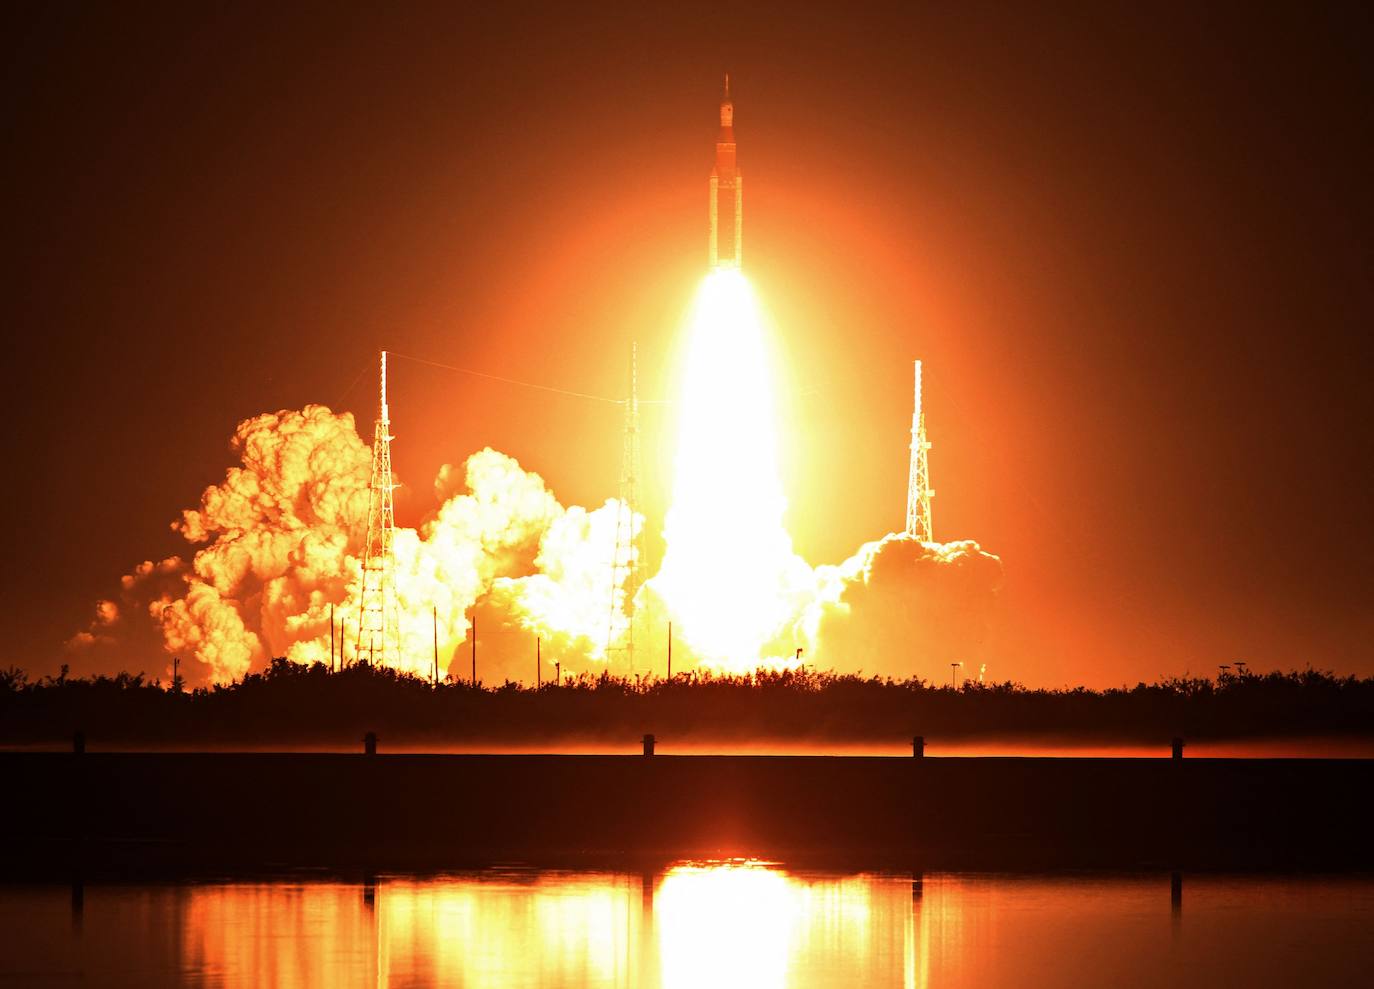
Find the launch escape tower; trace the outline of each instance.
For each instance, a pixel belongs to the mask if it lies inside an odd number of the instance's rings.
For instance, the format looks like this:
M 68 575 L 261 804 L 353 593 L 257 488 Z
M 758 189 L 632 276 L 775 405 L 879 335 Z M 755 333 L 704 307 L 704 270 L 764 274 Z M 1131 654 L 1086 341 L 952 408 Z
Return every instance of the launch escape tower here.
M 709 265 L 711 269 L 740 267 L 742 246 L 742 178 L 737 167 L 735 138 L 733 132 L 733 105 L 730 95 L 728 74 L 726 74 L 724 94 L 720 107 L 720 130 L 717 138 L 715 163 L 709 179 Z
M 610 613 L 608 625 L 607 660 L 609 666 L 615 652 L 623 653 L 626 672 L 633 672 L 635 668 L 635 635 L 638 618 L 634 600 L 641 583 L 640 577 L 645 560 L 643 528 L 635 529 L 634 512 L 641 509 L 639 480 L 641 452 L 637 384 L 637 346 L 632 344 L 630 357 L 629 388 L 624 417 L 621 478 L 616 520 L 615 544 L 611 570 Z M 621 645 L 616 647 L 617 584 L 622 580 L 624 608 L 629 620 Z
M 911 435 L 909 479 L 907 506 L 906 535 L 924 543 L 934 542 L 931 503 L 934 493 L 930 486 L 928 455 L 931 444 L 927 438 L 924 414 L 922 408 L 922 362 L 917 359 L 914 363 L 914 408 Z
M 386 369 L 387 353 L 382 350 L 380 361 L 380 389 L 379 416 L 375 422 L 365 556 L 363 564 L 360 612 L 355 657 L 373 664 L 395 665 L 400 657 L 398 602 L 394 582 L 394 491 L 397 486 L 394 482 L 391 461 Z

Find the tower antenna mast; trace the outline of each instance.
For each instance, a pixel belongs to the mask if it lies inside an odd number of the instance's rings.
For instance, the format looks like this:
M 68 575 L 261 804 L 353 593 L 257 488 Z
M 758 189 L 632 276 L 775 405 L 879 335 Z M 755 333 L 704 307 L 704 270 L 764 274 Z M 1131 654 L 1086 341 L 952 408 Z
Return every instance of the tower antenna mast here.
M 914 363 L 914 406 L 911 435 L 909 479 L 907 504 L 906 535 L 923 543 L 934 542 L 931 501 L 935 493 L 930 486 L 928 455 L 931 444 L 927 438 L 924 412 L 922 408 L 922 362 L 917 359 Z
M 366 654 L 371 664 L 396 665 L 400 658 L 398 603 L 394 583 L 394 491 L 396 487 L 391 467 L 389 410 L 387 399 L 387 352 L 382 350 L 380 359 L 379 415 L 375 422 L 367 533 L 363 566 L 359 624 L 355 655 L 359 657 Z

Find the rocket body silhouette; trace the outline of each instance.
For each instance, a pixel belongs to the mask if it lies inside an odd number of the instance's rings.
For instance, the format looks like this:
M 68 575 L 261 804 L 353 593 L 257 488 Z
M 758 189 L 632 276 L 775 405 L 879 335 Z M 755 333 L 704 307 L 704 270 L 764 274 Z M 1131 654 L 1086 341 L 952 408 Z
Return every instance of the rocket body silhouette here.
M 727 73 L 723 98 L 720 107 L 720 130 L 717 138 L 715 161 L 709 180 L 709 265 L 712 270 L 724 268 L 739 268 L 742 248 L 742 180 L 737 164 L 736 147 L 733 129 L 733 104 L 729 89 L 729 77 Z

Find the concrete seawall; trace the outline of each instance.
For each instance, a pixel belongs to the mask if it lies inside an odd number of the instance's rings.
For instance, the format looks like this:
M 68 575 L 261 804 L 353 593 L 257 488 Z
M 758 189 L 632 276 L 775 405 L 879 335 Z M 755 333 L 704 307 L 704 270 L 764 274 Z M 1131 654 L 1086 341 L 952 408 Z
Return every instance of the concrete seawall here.
M 35 753 L 2 753 L 0 759 L 9 807 L 1 822 L 0 878 L 81 873 L 312 867 L 382 870 L 438 869 L 514 859 L 542 863 L 741 856 L 907 868 L 1365 869 L 1374 867 L 1374 760 L 1295 760 L 708 756 Z

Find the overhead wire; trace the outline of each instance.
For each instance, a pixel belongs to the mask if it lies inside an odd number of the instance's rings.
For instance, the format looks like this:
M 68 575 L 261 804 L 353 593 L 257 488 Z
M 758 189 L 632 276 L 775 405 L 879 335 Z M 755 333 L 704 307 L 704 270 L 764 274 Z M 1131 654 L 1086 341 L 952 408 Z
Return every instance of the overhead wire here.
M 628 401 L 624 398 L 612 398 L 601 395 L 567 389 L 453 365 L 395 351 L 387 350 L 390 356 L 420 364 L 489 380 L 559 395 L 623 407 Z M 366 363 L 340 398 L 340 404 L 356 386 L 371 365 Z M 641 399 L 637 403 L 642 406 L 675 405 L 674 399 Z M 820 393 L 821 389 L 811 386 L 799 394 L 804 397 Z
M 375 366 L 371 358 L 360 367 L 357 374 L 349 385 L 340 395 L 336 406 L 341 407 L 349 395 L 357 385 L 369 368 Z
M 393 351 L 388 351 L 392 356 L 417 363 L 435 367 L 486 379 L 556 394 L 610 404 L 621 405 L 625 404 L 625 399 L 617 399 L 540 384 L 447 364 Z

